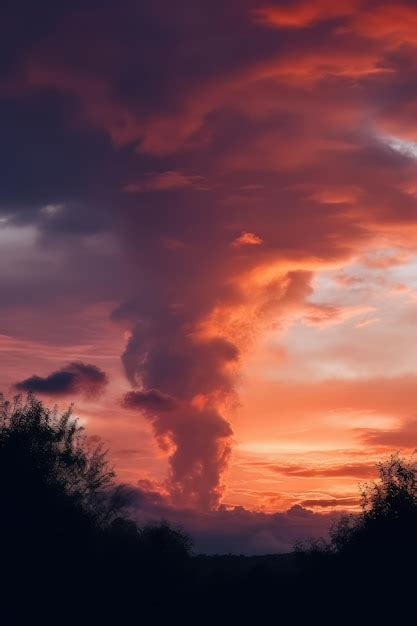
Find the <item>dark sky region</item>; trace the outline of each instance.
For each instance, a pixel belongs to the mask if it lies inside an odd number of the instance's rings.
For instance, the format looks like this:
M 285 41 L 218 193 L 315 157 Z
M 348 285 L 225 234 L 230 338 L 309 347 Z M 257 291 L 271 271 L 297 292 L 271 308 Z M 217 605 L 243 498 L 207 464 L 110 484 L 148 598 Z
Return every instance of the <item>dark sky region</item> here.
M 417 362 L 414 348 L 417 318 L 417 5 L 405 0 L 303 0 L 264 2 L 257 0 L 70 0 L 13 0 L 0 8 L 0 312 L 1 388 L 4 392 L 33 391 L 49 403 L 74 404 L 89 433 L 104 439 L 119 477 L 132 485 L 132 502 L 140 519 L 164 517 L 185 525 L 203 550 L 263 552 L 289 549 L 297 537 L 324 532 L 335 512 L 357 508 L 357 482 L 374 476 L 374 462 L 394 450 L 413 450 L 417 445 Z

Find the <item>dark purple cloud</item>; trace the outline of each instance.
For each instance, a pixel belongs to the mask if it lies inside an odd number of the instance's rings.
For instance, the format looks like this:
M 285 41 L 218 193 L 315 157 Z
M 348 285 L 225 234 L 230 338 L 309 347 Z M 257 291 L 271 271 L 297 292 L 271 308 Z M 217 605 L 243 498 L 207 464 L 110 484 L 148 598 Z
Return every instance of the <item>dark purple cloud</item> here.
M 132 391 L 127 393 L 124 398 L 124 404 L 129 408 L 134 408 L 151 413 L 156 413 L 175 410 L 176 404 L 175 400 L 170 396 L 164 394 L 155 389 L 151 389 L 147 391 Z
M 158 441 L 163 449 L 170 452 L 170 475 L 168 481 L 173 499 L 179 504 L 186 503 L 205 508 L 216 507 L 222 494 L 221 477 L 229 459 L 232 428 L 217 408 L 216 402 L 222 398 L 228 397 L 233 393 L 234 381 L 233 370 L 227 369 L 237 362 L 239 354 L 237 347 L 225 339 L 218 337 L 207 339 L 193 336 L 185 330 L 192 320 L 184 319 L 183 313 L 159 319 L 144 312 L 139 317 L 122 359 L 129 379 L 133 385 L 139 385 L 143 388 L 125 395 L 125 403 L 131 407 L 144 411 L 151 421 Z M 139 315 L 132 309 L 132 315 Z
M 309 508 L 326 508 L 333 509 L 336 507 L 349 507 L 353 506 L 357 507 L 360 503 L 360 499 L 356 497 L 342 497 L 340 498 L 327 498 L 307 499 L 300 502 L 301 506 Z
M 100 393 L 105 388 L 108 383 L 107 375 L 95 365 L 79 362 L 74 362 L 44 377 L 34 375 L 22 381 L 18 382 L 15 386 L 18 391 L 32 392 L 52 396 L 67 396 L 71 394 L 82 394 L 88 396 L 94 396 Z
M 232 429 L 226 419 L 212 406 L 196 406 L 186 401 L 181 401 L 154 389 L 146 391 L 131 391 L 124 396 L 124 406 L 142 411 L 152 424 L 155 436 L 161 448 L 169 454 L 169 475 L 166 482 L 172 501 L 179 506 L 192 506 L 202 510 L 216 508 L 223 493 L 221 478 L 230 457 Z

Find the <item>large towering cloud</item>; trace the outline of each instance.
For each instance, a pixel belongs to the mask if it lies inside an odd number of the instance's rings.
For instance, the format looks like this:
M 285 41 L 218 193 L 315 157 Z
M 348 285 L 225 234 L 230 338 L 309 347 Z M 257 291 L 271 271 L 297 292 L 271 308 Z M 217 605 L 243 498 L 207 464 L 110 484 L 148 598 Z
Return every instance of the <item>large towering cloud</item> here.
M 183 266 L 180 274 L 175 256 L 169 260 L 162 248 L 159 253 L 168 264 L 158 277 L 160 287 L 155 294 L 155 301 L 142 304 L 138 301 L 127 303 L 113 313 L 114 320 L 131 325 L 131 335 L 122 358 L 128 379 L 136 390 L 125 395 L 125 406 L 141 410 L 151 420 L 159 445 L 170 454 L 169 490 L 175 502 L 184 505 L 195 505 L 202 508 L 216 508 L 223 493 L 221 478 L 229 459 L 231 448 L 232 428 L 223 414 L 235 404 L 235 385 L 239 360 L 239 345 L 244 350 L 253 333 L 264 324 L 270 324 L 275 315 L 284 316 L 302 305 L 305 297 L 311 292 L 309 272 L 287 272 L 285 267 L 272 272 L 272 276 L 252 278 L 253 260 L 240 259 L 231 239 L 218 250 L 210 250 L 202 243 L 202 251 L 213 258 L 205 274 L 200 267 L 196 276 L 189 260 L 191 271 Z M 229 276 L 224 274 L 224 268 L 233 264 L 236 255 L 237 267 Z M 220 257 L 223 268 L 215 268 Z M 239 273 L 239 265 L 244 274 L 244 283 Z M 233 287 L 226 283 L 236 281 Z M 170 311 L 161 315 L 159 310 Z
M 151 315 L 137 305 L 132 305 L 115 312 L 114 318 L 122 318 L 130 314 L 134 316 L 135 324 L 123 357 L 123 361 L 127 375 L 132 384 L 142 390 L 127 394 L 125 402 L 128 406 L 144 411 L 152 422 L 157 439 L 162 448 L 170 452 L 170 469 L 169 486 L 173 499 L 182 504 L 194 504 L 207 509 L 217 505 L 222 494 L 220 479 L 230 454 L 231 427 L 220 411 L 233 392 L 234 371 L 239 355 L 237 347 L 222 336 L 205 336 L 198 328 L 195 307 L 165 315 L 159 320 L 157 313 Z M 178 289 L 177 298 L 183 297 L 183 292 Z M 169 308 L 172 304 L 168 301 L 164 304 Z M 168 285 L 164 285 L 164 290 L 168 290 Z

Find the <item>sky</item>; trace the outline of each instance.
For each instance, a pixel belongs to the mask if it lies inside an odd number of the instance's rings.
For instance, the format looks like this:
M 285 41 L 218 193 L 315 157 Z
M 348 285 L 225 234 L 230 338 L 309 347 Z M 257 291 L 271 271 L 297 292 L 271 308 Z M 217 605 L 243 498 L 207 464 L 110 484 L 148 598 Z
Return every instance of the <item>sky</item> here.
M 139 519 L 164 517 L 184 526 L 204 551 L 286 551 L 298 537 L 323 533 L 337 513 L 359 509 L 358 484 L 376 477 L 375 463 L 397 451 L 409 455 L 417 446 L 417 81 L 417 5 L 405 0 L 320 0 L 312 1 L 210 0 L 60 0 L 18 0 L 1 6 L 0 107 L 0 389 L 9 396 L 31 390 L 48 404 L 75 405 L 75 412 L 93 439 L 103 439 L 119 480 L 130 485 L 132 505 Z

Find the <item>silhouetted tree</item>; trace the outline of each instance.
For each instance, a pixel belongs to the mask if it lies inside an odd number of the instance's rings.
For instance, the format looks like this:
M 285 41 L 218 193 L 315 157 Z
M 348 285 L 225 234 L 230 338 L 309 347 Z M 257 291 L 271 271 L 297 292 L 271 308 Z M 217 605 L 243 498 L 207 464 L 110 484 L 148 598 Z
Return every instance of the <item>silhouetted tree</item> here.
M 68 619 L 73 618 L 81 605 L 85 605 L 96 619 L 99 611 L 110 612 L 109 608 L 104 609 L 103 598 L 112 598 L 112 604 L 119 612 L 127 589 L 136 595 L 138 584 L 151 597 L 157 578 L 174 569 L 181 575 L 180 566 L 190 553 L 190 542 L 184 533 L 165 524 L 141 528 L 123 512 L 129 490 L 114 484 L 114 472 L 109 466 L 105 450 L 100 443 L 94 443 L 86 437 L 82 428 L 69 409 L 61 414 L 56 408 L 50 409 L 30 394 L 25 400 L 20 395 L 10 402 L 0 395 L 0 548 L 3 597 L 10 603 L 14 617 L 25 623 L 29 614 L 36 614 L 45 620 L 62 613 L 62 603 L 68 590 L 77 582 L 76 599 L 64 608 Z M 25 598 L 25 603 L 12 598 L 15 593 Z
M 379 478 L 361 485 L 361 513 L 342 516 L 333 526 L 330 532 L 330 541 L 317 541 L 297 546 L 295 555 L 299 570 L 295 586 L 300 589 L 307 606 L 322 596 L 326 597 L 327 616 L 339 615 L 342 606 L 344 620 L 349 623 L 386 623 L 390 616 L 397 623 L 405 615 L 411 616 L 414 611 L 414 576 L 408 574 L 413 571 L 417 557 L 417 462 L 413 455 L 409 461 L 394 453 L 388 460 L 377 464 Z
M 414 569 L 417 556 L 417 464 L 414 458 L 407 460 L 396 454 L 378 465 L 378 479 L 364 484 L 361 489 L 361 514 L 342 517 L 332 529 L 330 546 L 335 558 L 333 565 L 326 570 L 328 585 L 340 602 L 342 595 L 349 594 L 352 613 L 362 611 L 362 618 L 371 619 L 371 623 L 388 619 L 389 613 L 394 614 L 396 619 L 400 620 L 400 614 L 411 615 L 413 593 L 414 577 L 406 574 Z
M 60 533 L 69 528 L 68 519 L 71 510 L 76 511 L 78 516 L 98 523 L 104 521 L 110 514 L 107 492 L 115 475 L 106 461 L 106 452 L 99 443 L 91 448 L 77 420 L 72 417 L 70 409 L 61 414 L 55 409 L 49 409 L 33 396 L 29 396 L 24 400 L 18 395 L 11 403 L 0 396 L 0 501 L 3 512 L 0 523 L 3 527 L 10 524 L 12 530 L 22 524 L 26 529 L 35 527 L 38 533 L 42 528 L 48 532 Z
M 385 559 L 389 556 L 394 559 L 401 549 L 417 550 L 417 461 L 413 456 L 409 461 L 394 453 L 387 461 L 377 464 L 379 476 L 377 480 L 366 483 L 361 487 L 361 513 L 357 516 L 344 516 L 333 527 L 331 533 L 331 546 L 338 553 L 361 552 L 362 556 L 372 553 L 374 559 Z

